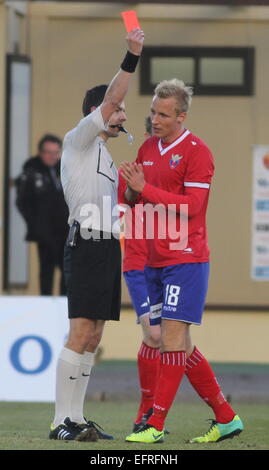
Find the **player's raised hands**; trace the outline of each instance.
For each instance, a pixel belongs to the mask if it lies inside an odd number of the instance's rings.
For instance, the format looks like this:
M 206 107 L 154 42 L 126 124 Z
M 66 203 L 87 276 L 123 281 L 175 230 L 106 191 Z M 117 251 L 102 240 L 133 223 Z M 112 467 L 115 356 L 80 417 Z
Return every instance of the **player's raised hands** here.
M 137 28 L 134 29 L 128 33 L 126 38 L 128 45 L 128 49 L 132 54 L 140 56 L 142 51 L 144 40 L 144 33 L 141 29 Z
M 143 190 L 145 185 L 145 180 L 144 175 L 143 168 L 141 164 L 132 163 L 128 162 L 123 162 L 121 165 L 121 173 L 126 182 L 130 189 L 140 194 Z

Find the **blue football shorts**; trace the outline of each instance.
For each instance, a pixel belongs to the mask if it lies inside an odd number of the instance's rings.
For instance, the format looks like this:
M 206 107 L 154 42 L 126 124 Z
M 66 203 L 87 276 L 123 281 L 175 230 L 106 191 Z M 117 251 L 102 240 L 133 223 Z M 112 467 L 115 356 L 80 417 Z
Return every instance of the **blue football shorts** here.
M 145 274 L 143 270 L 129 270 L 131 271 L 123 272 L 125 280 L 132 302 L 132 303 L 137 315 L 137 323 L 140 323 L 140 318 L 145 315 L 149 315 L 150 309 L 148 293 L 147 287 L 147 283 L 145 278 Z
M 187 263 L 157 268 L 149 267 L 145 267 L 145 274 L 147 282 L 148 293 L 150 301 L 150 324 L 155 325 L 160 324 L 162 319 L 175 320 L 197 325 L 201 324 L 208 286 L 209 272 L 209 263 Z

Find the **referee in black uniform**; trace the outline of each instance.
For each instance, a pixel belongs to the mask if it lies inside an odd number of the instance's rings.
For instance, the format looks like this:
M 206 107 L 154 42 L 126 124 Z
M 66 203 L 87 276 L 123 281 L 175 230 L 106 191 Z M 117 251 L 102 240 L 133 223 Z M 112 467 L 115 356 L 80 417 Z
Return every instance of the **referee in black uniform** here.
M 109 137 L 117 137 L 126 118 L 124 102 L 131 76 L 135 69 L 142 51 L 144 36 L 143 31 L 137 28 L 128 33 L 127 38 L 128 50 L 119 70 L 108 86 L 101 85 L 87 91 L 83 104 L 84 118 L 64 137 L 61 170 L 61 179 L 65 197 L 69 210 L 69 221 L 70 229 L 64 256 L 64 269 L 67 288 L 70 331 L 67 342 L 60 354 L 57 366 L 56 381 L 56 398 L 55 415 L 49 435 L 50 439 L 77 440 L 114 439 L 111 435 L 105 433 L 91 421 L 86 421 L 83 412 L 83 404 L 96 349 L 101 339 L 106 320 L 119 320 L 120 306 L 121 261 L 118 234 L 117 196 L 118 174 L 106 145 Z

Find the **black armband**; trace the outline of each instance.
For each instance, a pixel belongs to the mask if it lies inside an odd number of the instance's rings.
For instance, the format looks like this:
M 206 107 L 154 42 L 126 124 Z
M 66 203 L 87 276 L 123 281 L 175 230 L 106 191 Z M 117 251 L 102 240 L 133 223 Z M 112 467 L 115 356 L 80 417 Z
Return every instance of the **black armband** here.
M 131 73 L 135 72 L 136 67 L 140 56 L 133 54 L 129 51 L 128 50 L 121 65 L 121 69 L 124 71 Z

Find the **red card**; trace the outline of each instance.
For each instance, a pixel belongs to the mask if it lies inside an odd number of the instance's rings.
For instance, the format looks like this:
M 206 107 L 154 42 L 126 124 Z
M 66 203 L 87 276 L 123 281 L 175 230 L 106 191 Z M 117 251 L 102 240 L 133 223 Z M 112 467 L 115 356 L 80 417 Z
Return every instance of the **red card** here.
M 137 16 L 136 11 L 132 10 L 128 11 L 121 12 L 121 13 L 127 32 L 130 32 L 132 29 L 137 28 L 141 29 Z

